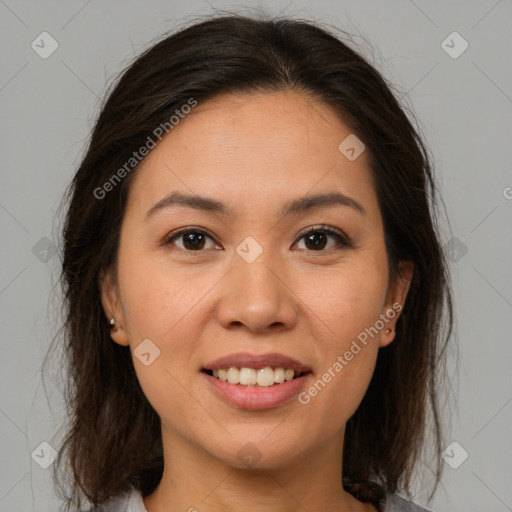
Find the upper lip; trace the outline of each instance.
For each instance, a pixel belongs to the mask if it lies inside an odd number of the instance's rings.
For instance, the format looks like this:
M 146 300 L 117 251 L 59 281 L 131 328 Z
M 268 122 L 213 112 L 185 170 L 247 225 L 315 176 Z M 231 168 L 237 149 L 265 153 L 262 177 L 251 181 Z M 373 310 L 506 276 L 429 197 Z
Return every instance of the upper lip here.
M 204 370 L 211 370 L 226 369 L 230 367 L 242 368 L 242 367 L 258 369 L 266 367 L 290 369 L 302 372 L 311 372 L 310 368 L 305 364 L 290 357 L 277 353 L 268 353 L 259 355 L 255 355 L 245 352 L 231 354 L 220 358 L 205 365 Z

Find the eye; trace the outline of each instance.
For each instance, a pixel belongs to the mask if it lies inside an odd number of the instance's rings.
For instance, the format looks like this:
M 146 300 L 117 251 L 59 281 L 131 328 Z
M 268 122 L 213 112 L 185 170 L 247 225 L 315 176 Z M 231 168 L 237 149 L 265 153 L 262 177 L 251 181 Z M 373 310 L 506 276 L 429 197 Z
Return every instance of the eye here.
M 303 240 L 304 240 L 305 249 L 319 252 L 320 251 L 332 249 L 337 247 L 340 249 L 351 246 L 349 239 L 340 231 L 327 227 L 322 226 L 310 229 L 300 237 L 298 244 Z M 329 245 L 329 239 L 333 240 L 336 242 Z
M 183 250 L 196 252 L 201 251 L 204 249 L 217 248 L 221 248 L 208 233 L 202 229 L 196 228 L 186 228 L 173 233 L 166 239 L 165 244 L 166 245 L 172 244 Z

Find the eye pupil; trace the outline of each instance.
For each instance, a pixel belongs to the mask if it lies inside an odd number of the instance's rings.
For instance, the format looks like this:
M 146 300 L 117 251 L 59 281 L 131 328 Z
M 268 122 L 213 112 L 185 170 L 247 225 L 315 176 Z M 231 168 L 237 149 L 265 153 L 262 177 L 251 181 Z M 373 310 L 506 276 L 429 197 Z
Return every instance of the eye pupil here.
M 205 242 L 205 238 L 203 234 L 198 232 L 190 232 L 184 236 L 184 248 L 191 250 L 195 250 L 203 248 Z
M 327 237 L 325 233 L 317 231 L 309 234 L 306 238 L 306 245 L 308 248 L 319 249 L 323 249 L 327 242 Z

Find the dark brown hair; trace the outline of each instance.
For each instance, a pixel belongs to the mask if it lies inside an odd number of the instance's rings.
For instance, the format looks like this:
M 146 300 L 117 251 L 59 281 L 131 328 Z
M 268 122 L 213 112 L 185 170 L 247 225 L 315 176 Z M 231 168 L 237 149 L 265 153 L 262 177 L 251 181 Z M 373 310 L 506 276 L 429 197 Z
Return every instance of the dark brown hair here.
M 452 304 L 447 265 L 439 243 L 436 190 L 428 152 L 417 131 L 379 72 L 331 31 L 308 22 L 283 18 L 263 19 L 226 14 L 198 22 L 156 43 L 127 68 L 110 92 L 95 124 L 88 148 L 65 198 L 69 203 L 63 234 L 62 282 L 65 302 L 64 351 L 68 373 L 66 393 L 69 421 L 55 469 L 55 478 L 68 506 L 80 507 L 84 497 L 96 506 L 134 486 L 147 496 L 155 489 L 162 475 L 163 463 L 160 420 L 143 393 L 135 373 L 129 349 L 112 342 L 100 297 L 99 276 L 115 268 L 120 229 L 130 184 L 137 166 L 100 199 L 97 193 L 159 126 L 192 98 L 201 103 L 220 94 L 296 90 L 330 106 L 366 145 L 384 223 L 390 278 L 398 276 L 400 259 L 414 262 L 414 272 L 408 297 L 396 328 L 396 338 L 388 347 L 380 349 L 376 369 L 363 401 L 346 426 L 343 469 L 344 488 L 363 501 L 377 501 L 384 492 L 409 491 L 412 472 L 431 433 L 436 484 L 440 475 L 441 432 L 438 391 L 445 351 L 452 329 Z

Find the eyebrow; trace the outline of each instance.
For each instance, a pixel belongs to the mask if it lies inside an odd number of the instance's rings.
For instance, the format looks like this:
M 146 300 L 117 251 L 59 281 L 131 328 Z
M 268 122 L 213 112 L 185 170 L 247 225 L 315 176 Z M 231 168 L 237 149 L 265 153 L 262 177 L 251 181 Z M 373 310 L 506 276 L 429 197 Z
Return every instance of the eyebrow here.
M 202 196 L 185 194 L 178 192 L 172 192 L 159 201 L 149 209 L 146 215 L 146 219 L 163 209 L 175 206 L 186 206 L 194 209 L 216 213 L 226 213 L 227 209 L 224 204 L 216 200 Z
M 309 195 L 287 202 L 284 206 L 281 212 L 282 216 L 297 214 L 321 207 L 332 206 L 336 205 L 351 208 L 362 215 L 366 215 L 366 211 L 358 201 L 339 192 L 322 194 Z M 195 209 L 208 212 L 224 214 L 229 213 L 230 209 L 223 203 L 208 197 L 196 195 L 191 195 L 178 192 L 172 192 L 159 201 L 149 209 L 146 215 L 146 219 L 152 216 L 159 211 L 176 206 L 184 206 Z
M 330 206 L 342 206 L 351 208 L 362 215 L 366 215 L 366 212 L 364 208 L 359 202 L 352 198 L 341 193 L 337 192 L 335 193 L 330 193 L 307 196 L 286 203 L 282 211 L 282 215 L 302 213 L 309 210 L 321 207 Z

